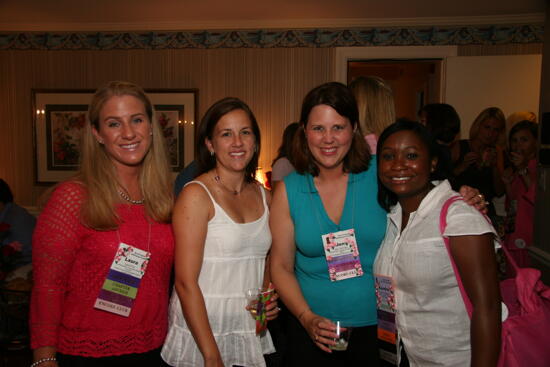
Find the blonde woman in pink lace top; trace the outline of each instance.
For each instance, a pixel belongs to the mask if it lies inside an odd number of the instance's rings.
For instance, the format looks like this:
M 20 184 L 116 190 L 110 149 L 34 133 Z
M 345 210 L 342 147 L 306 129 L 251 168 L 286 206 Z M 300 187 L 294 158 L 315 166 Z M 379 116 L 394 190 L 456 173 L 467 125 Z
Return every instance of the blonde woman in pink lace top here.
M 38 220 L 33 239 L 33 256 L 34 286 L 31 303 L 31 344 L 34 354 L 34 366 L 46 367 L 59 366 L 117 366 L 160 365 L 159 349 L 167 332 L 168 287 L 174 248 L 172 231 L 170 225 L 172 202 L 169 171 L 161 128 L 153 118 L 152 105 L 140 87 L 127 82 L 110 82 L 95 93 L 90 105 L 88 122 L 83 126 L 81 167 L 78 175 L 56 187 Z M 118 265 L 123 258 L 128 259 L 129 267 Z

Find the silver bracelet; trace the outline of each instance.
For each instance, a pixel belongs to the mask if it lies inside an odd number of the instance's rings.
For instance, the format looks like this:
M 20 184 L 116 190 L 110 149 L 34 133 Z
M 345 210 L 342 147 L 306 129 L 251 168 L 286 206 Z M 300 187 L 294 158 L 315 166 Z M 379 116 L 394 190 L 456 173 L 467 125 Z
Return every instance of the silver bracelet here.
M 35 367 L 45 362 L 51 361 L 55 361 L 56 363 L 57 359 L 54 357 L 49 357 L 47 358 L 43 358 L 38 360 L 30 365 L 30 367 Z

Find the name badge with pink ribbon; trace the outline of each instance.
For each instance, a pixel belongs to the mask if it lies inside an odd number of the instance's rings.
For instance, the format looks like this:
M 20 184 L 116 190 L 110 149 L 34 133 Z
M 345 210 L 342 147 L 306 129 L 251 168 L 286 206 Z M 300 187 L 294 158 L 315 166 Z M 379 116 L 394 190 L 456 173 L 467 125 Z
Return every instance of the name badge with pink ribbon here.
M 130 313 L 137 294 L 140 283 L 150 259 L 150 252 L 139 249 L 121 242 L 115 256 L 99 295 L 95 303 L 95 308 L 114 313 L 123 316 L 128 317 Z
M 358 247 L 355 236 L 354 229 L 349 229 L 341 231 L 322 235 L 322 239 L 328 267 L 330 281 L 338 281 L 355 277 L 363 276 L 363 271 L 360 260 Z

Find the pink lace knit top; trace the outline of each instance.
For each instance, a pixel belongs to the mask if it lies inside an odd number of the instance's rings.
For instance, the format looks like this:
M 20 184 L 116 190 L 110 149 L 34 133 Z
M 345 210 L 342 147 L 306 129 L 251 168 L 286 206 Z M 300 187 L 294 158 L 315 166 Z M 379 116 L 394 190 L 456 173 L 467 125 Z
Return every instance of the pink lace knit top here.
M 85 227 L 80 221 L 80 208 L 86 190 L 75 182 L 65 182 L 55 190 L 38 220 L 33 239 L 33 259 L 34 287 L 32 292 L 30 318 L 31 348 L 35 349 L 44 346 L 55 346 L 60 353 L 83 356 L 100 357 L 133 353 L 141 353 L 160 347 L 164 340 L 167 330 L 167 311 L 169 280 L 173 262 L 174 246 L 173 234 L 170 224 L 162 224 L 147 220 L 144 205 L 119 205 L 117 209 L 121 222 L 118 231 L 98 231 Z M 120 241 L 143 250 L 149 249 L 151 257 L 129 317 L 121 316 L 93 308 L 109 270 Z

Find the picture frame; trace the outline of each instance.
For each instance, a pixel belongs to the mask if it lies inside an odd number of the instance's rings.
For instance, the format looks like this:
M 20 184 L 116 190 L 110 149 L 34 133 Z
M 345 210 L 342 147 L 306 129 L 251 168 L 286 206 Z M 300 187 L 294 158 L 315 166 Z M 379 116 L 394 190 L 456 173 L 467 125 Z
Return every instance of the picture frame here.
M 35 180 L 37 184 L 51 184 L 67 179 L 77 172 L 80 153 L 80 135 L 87 121 L 87 110 L 94 92 L 93 90 L 79 89 L 62 90 L 54 89 L 32 89 L 32 110 L 34 126 L 35 174 Z M 154 117 L 159 123 L 165 137 L 172 172 L 178 172 L 194 159 L 194 140 L 198 89 L 145 89 L 154 107 Z

